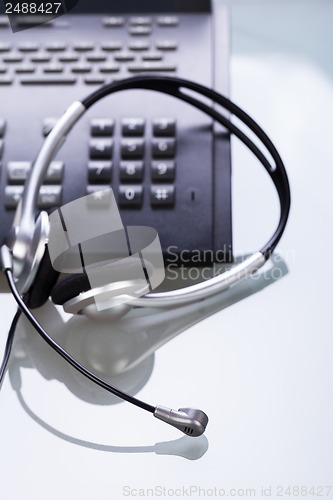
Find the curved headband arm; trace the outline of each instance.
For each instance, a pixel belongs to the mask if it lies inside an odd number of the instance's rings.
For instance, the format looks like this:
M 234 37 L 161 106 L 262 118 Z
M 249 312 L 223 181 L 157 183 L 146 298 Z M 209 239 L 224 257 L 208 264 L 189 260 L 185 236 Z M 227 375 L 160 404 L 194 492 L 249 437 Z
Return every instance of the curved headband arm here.
M 24 259 L 29 252 L 29 240 L 33 232 L 35 217 L 37 195 L 47 170 L 49 163 L 63 143 L 68 133 L 84 113 L 99 100 L 107 96 L 120 91 L 136 89 L 153 90 L 173 96 L 192 105 L 202 111 L 222 125 L 244 143 L 263 165 L 273 182 L 278 194 L 280 203 L 280 217 L 278 225 L 273 235 L 261 250 L 233 269 L 206 282 L 175 291 L 156 294 L 152 293 L 136 301 L 137 305 L 150 305 L 176 305 L 194 300 L 200 300 L 206 296 L 222 290 L 243 278 L 263 265 L 274 250 L 282 235 L 286 225 L 290 208 L 290 189 L 287 174 L 282 159 L 270 139 L 254 120 L 230 100 L 215 91 L 197 83 L 175 77 L 147 76 L 140 76 L 105 85 L 80 102 L 74 102 L 56 124 L 44 143 L 32 168 L 26 184 L 22 200 L 15 217 L 15 230 L 14 240 L 11 246 L 13 253 L 14 261 Z M 263 144 L 275 163 L 272 164 L 254 142 L 241 130 L 225 116 L 215 109 L 216 104 L 239 119 L 257 138 Z M 210 107 L 200 96 L 211 100 L 215 107 Z
M 252 151 L 268 172 L 277 190 L 280 203 L 280 218 L 278 226 L 272 237 L 260 251 L 267 259 L 274 250 L 282 235 L 288 219 L 290 207 L 290 187 L 286 171 L 281 157 L 270 139 L 260 126 L 244 111 L 226 97 L 198 83 L 178 78 L 152 76 L 150 77 L 136 77 L 102 87 L 83 100 L 82 104 L 88 109 L 99 100 L 117 91 L 134 88 L 139 89 L 156 90 L 176 97 L 203 111 L 225 127 L 236 136 Z M 276 165 L 272 165 L 253 142 L 236 126 L 232 122 L 212 108 L 208 106 L 203 102 L 184 92 L 184 88 L 208 98 L 235 116 L 254 133 L 273 158 Z

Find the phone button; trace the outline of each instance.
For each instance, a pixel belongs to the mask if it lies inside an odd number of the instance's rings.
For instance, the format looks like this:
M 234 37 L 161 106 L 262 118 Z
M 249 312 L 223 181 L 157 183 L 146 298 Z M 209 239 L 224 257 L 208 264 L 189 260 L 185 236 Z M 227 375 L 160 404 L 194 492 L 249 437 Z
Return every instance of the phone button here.
M 122 207 L 135 207 L 137 208 L 141 206 L 143 201 L 143 186 L 119 186 L 119 205 Z
M 26 180 L 28 176 L 28 174 L 31 168 L 31 162 L 25 161 L 12 161 L 8 163 L 7 172 L 8 170 L 8 182 L 11 184 L 23 184 Z
M 153 161 L 151 167 L 151 179 L 154 181 L 161 182 L 165 181 L 170 182 L 174 181 L 175 177 L 175 161 L 169 161 Z
M 172 186 L 161 186 L 151 186 L 151 205 L 155 207 L 171 206 L 174 205 L 175 199 L 175 187 L 171 185 Z
M 90 158 L 93 159 L 109 159 L 112 157 L 113 149 L 113 140 L 111 139 L 93 139 L 91 140 L 90 141 Z
M 41 186 L 38 197 L 38 207 L 42 209 L 52 208 L 61 205 L 62 191 L 62 186 Z
M 120 165 L 120 180 L 124 182 L 138 182 L 142 181 L 143 177 L 144 166 L 142 161 L 139 161 L 135 162 L 121 162 Z
M 88 167 L 88 181 L 92 184 L 97 184 L 104 183 L 108 184 L 111 182 L 112 168 L 112 162 L 108 161 L 97 161 L 93 162 L 89 162 Z
M 167 158 L 174 157 L 176 152 L 176 143 L 175 139 L 154 139 L 152 143 L 152 154 L 154 158 Z
M 144 154 L 144 140 L 140 139 L 132 139 L 130 140 L 122 140 L 121 143 L 121 154 L 123 158 L 143 158 Z
M 157 118 L 159 119 L 154 119 L 153 124 L 153 132 L 154 136 L 159 136 L 157 137 L 163 136 L 163 137 L 167 136 L 170 137 L 175 136 L 176 132 L 176 123 L 175 119 L 171 118 Z
M 114 131 L 114 121 L 113 119 L 101 118 L 91 119 L 91 135 L 94 136 L 109 136 L 113 135 Z
M 145 127 L 145 120 L 141 118 L 126 118 L 122 120 L 122 134 L 125 136 L 142 136 L 144 135 Z
M 5 207 L 8 209 L 14 209 L 16 208 L 21 197 L 23 192 L 23 186 L 6 186 L 5 191 Z

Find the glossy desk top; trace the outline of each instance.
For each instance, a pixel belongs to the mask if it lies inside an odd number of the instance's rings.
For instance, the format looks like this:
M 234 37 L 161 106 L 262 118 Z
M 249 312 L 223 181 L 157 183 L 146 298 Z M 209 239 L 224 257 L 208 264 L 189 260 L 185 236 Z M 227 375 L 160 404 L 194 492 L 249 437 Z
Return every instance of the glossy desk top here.
M 332 28 L 333 4 L 329 1 L 245 1 L 230 1 L 232 20 L 231 94 L 234 101 L 254 116 L 272 138 L 285 161 L 290 177 L 293 201 L 290 221 L 273 264 L 264 269 L 260 275 L 198 306 L 189 306 L 178 311 L 129 317 L 112 327 L 99 326 L 81 318 L 65 318 L 50 304 L 38 313 L 39 319 L 57 339 L 81 360 L 128 391 L 149 402 L 173 407 L 194 406 L 206 411 L 210 418 L 205 438 L 187 438 L 144 412 L 125 403 L 119 403 L 80 377 L 51 351 L 24 322 L 20 323 L 12 361 L 0 395 L 1 495 L 2 500 L 117 499 L 128 497 L 175 497 L 194 498 L 232 496 L 241 497 L 288 496 L 288 487 L 307 488 L 304 493 L 331 497 L 333 450 L 332 358 L 333 344 L 331 287 L 333 271 L 329 252 L 332 248 L 332 131 L 333 89 Z M 251 156 L 234 140 L 233 145 L 233 183 L 234 227 L 236 255 L 258 249 L 272 231 L 277 218 L 277 199 L 267 177 Z M 1 314 L 1 348 L 15 308 L 10 296 L 2 294 L 0 298 Z M 124 375 L 124 366 L 132 366 Z

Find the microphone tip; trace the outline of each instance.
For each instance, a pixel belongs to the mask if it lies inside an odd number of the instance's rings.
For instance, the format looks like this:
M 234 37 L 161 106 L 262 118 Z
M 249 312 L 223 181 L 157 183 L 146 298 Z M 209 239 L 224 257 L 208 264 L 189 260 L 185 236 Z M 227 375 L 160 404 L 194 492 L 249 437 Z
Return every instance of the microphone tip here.
M 179 408 L 178 412 L 179 411 L 187 415 L 191 421 L 191 425 L 186 428 L 184 432 L 188 435 L 198 436 L 204 433 L 206 429 L 209 419 L 206 413 L 199 409 L 189 408 Z
M 191 408 L 180 408 L 178 411 L 160 406 L 156 406 L 154 413 L 155 417 L 173 426 L 181 431 L 188 436 L 195 437 L 202 435 L 204 433 L 208 423 L 208 417 L 202 410 Z

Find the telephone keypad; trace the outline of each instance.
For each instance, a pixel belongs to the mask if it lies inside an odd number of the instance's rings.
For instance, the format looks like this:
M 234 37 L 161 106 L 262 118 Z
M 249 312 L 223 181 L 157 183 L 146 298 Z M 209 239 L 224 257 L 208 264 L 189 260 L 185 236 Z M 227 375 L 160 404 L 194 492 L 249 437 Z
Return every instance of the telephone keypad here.
M 142 208 L 145 192 L 147 192 L 147 201 L 155 208 L 160 208 L 173 206 L 176 196 L 175 189 L 172 184 L 176 177 L 176 121 L 173 117 L 155 118 L 150 122 L 141 117 L 135 117 L 123 118 L 117 121 L 109 117 L 95 117 L 90 120 L 89 127 L 90 135 L 88 147 L 87 170 L 87 193 L 97 192 L 110 186 L 115 181 L 114 189 L 120 205 L 125 208 Z M 62 196 L 62 185 L 65 174 L 65 165 L 63 160 L 53 160 L 49 166 L 44 183 L 40 190 L 38 201 L 39 208 L 47 209 L 61 204 Z M 23 185 L 27 178 L 32 165 L 31 161 L 10 161 L 7 165 L 7 185 L 5 191 L 5 208 L 10 209 L 15 209 L 23 191 Z M 46 137 L 55 125 L 57 118 L 48 117 L 43 120 L 41 127 L 41 134 Z M 5 119 L 0 119 L 0 137 L 5 137 L 6 123 Z M 0 156 L 4 143 L 4 139 L 0 139 Z M 119 150 L 119 158 L 115 154 L 115 149 Z M 145 178 L 149 185 L 145 185 Z M 118 142 L 120 147 L 115 148 Z

